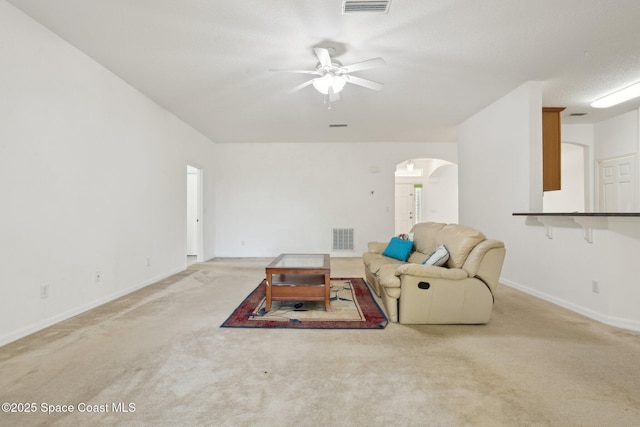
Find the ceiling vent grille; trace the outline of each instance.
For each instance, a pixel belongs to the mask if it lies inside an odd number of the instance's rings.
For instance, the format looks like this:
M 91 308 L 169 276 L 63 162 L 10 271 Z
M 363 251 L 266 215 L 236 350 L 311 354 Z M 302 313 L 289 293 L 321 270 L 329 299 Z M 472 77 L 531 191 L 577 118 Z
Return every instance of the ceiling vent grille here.
M 343 0 L 343 14 L 352 13 L 366 12 L 370 12 L 387 13 L 391 2 L 391 0 Z

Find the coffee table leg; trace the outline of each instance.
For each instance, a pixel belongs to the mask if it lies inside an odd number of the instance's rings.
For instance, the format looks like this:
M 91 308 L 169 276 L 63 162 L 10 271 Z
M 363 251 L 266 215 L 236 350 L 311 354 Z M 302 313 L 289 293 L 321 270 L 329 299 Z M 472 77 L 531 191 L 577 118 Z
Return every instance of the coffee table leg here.
M 270 311 L 272 302 L 272 295 L 271 291 L 272 291 L 271 287 L 272 279 L 272 274 L 267 274 L 266 277 L 266 298 L 265 309 L 267 312 Z
M 332 311 L 332 309 L 330 303 L 330 276 L 329 274 L 325 274 L 325 308 L 327 312 Z

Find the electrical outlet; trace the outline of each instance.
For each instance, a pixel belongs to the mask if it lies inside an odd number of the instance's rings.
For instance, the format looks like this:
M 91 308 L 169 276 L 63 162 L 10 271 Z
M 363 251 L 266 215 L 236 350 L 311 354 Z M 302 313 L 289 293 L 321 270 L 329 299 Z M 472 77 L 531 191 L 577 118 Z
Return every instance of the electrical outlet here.
M 595 293 L 599 293 L 600 291 L 600 289 L 599 282 L 595 280 L 592 280 L 592 292 Z
M 146 266 L 149 267 L 151 266 L 151 259 L 149 256 L 146 260 Z
M 99 283 L 101 280 L 101 275 L 100 271 L 96 271 L 95 276 L 94 274 L 94 279 L 95 283 Z
M 49 285 L 47 284 L 45 284 L 40 286 L 40 297 L 41 299 L 45 299 L 48 298 L 49 294 Z

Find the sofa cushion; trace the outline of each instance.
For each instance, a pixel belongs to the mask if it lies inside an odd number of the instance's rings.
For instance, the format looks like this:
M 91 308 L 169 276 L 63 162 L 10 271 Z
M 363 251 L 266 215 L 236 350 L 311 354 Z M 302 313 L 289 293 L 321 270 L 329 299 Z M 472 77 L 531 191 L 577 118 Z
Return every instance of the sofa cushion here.
M 437 266 L 441 266 L 445 265 L 448 260 L 450 256 L 448 250 L 444 245 L 440 245 L 429 257 L 422 262 L 422 264 L 429 265 Z
M 486 239 L 485 235 L 476 229 L 464 225 L 454 224 L 448 224 L 441 229 L 437 234 L 436 241 L 438 245 L 445 245 L 449 252 L 450 256 L 446 266 L 450 268 L 461 268 L 470 252 L 477 244 Z
M 408 262 L 410 263 L 421 264 L 427 259 L 429 255 L 421 252 L 415 251 L 410 255 L 410 256 L 407 261 Z
M 414 225 L 411 231 L 414 235 L 414 245 L 416 251 L 426 254 L 430 254 L 440 245 L 436 243 L 436 237 L 441 230 L 445 227 L 445 223 L 425 222 Z
M 372 253 L 368 252 L 363 254 L 363 262 L 365 266 L 371 273 L 376 274 L 380 269 L 384 265 L 391 264 L 395 266 L 402 264 L 402 261 L 387 257 L 380 254 Z
M 382 255 L 402 261 L 406 261 L 408 258 L 413 248 L 413 242 L 409 240 L 404 240 L 397 237 L 393 237 L 383 252 Z

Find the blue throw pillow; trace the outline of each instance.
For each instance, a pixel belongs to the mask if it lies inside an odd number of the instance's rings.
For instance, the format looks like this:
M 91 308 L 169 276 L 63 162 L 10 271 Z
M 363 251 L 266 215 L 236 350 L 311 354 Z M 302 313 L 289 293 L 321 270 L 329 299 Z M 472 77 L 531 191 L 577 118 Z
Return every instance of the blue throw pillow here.
M 385 249 L 382 255 L 403 261 L 407 260 L 413 248 L 413 241 L 408 240 L 404 240 L 396 237 L 393 237 Z

